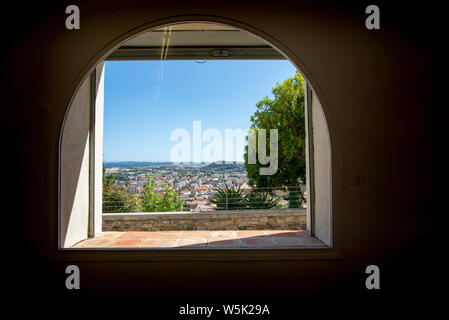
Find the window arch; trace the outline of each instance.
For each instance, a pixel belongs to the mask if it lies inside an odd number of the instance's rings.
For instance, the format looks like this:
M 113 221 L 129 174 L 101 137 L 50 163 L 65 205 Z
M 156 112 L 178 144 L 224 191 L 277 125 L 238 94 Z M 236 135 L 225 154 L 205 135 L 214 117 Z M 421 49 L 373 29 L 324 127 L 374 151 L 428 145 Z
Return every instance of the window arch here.
M 67 248 L 88 237 L 93 237 L 102 230 L 102 162 L 104 91 L 104 60 L 134 60 L 138 59 L 159 60 L 173 57 L 177 59 L 187 59 L 192 56 L 210 59 L 287 59 L 296 66 L 294 62 L 270 43 L 255 34 L 234 26 L 205 21 L 196 21 L 189 24 L 208 25 L 213 31 L 215 26 L 222 26 L 214 29 L 219 33 L 224 28 L 230 31 L 237 30 L 245 36 L 238 38 L 236 46 L 235 37 L 222 35 L 220 39 L 222 45 L 218 46 L 214 42 L 206 43 L 210 39 L 192 36 L 192 40 L 184 37 L 184 46 L 169 47 L 168 42 L 156 48 L 150 36 L 152 32 L 166 32 L 167 28 L 174 24 L 168 24 L 148 30 L 144 26 L 130 32 L 133 36 L 125 35 L 120 38 L 130 38 L 126 41 L 116 40 L 122 43 L 100 60 L 92 71 L 79 86 L 69 106 L 61 133 L 60 146 L 60 169 L 59 244 L 60 248 Z M 307 207 L 307 229 L 327 245 L 332 247 L 331 184 L 331 167 L 330 138 L 322 105 L 307 79 L 306 80 L 306 119 L 307 137 L 306 141 L 307 181 L 307 193 L 310 198 L 310 203 Z M 177 24 L 179 32 L 189 22 L 184 21 Z M 198 41 L 207 41 L 202 43 L 198 45 Z M 196 46 L 190 45 L 196 42 Z M 167 49 L 170 48 L 170 56 Z

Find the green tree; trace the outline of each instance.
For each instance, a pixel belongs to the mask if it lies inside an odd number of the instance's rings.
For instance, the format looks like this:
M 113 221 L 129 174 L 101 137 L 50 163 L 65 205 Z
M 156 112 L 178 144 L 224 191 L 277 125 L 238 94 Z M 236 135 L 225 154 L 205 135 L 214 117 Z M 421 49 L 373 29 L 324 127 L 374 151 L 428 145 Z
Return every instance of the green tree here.
M 141 201 L 141 207 L 143 212 L 153 212 L 157 211 L 158 206 L 159 198 L 155 190 L 152 177 L 148 176 L 147 179 L 147 183 L 143 186 L 143 190 L 141 196 L 142 200 Z
M 126 201 L 126 195 L 120 191 L 114 183 L 115 182 L 115 178 L 113 174 L 106 174 L 105 167 L 103 163 L 103 202 L 102 206 L 103 208 L 103 212 L 124 212 L 124 209 Z
M 109 188 L 113 185 L 115 180 L 115 176 L 112 174 L 110 174 L 106 175 L 106 171 L 104 163 L 103 164 L 103 189 L 105 188 Z
M 140 212 L 141 210 L 141 208 L 138 197 L 137 195 L 128 194 L 127 199 L 126 205 L 128 209 L 127 213 L 128 212 Z
M 116 185 L 114 185 L 109 188 L 103 190 L 103 212 L 107 213 L 116 212 L 125 212 L 126 203 L 127 197 L 126 192 Z
M 134 196 L 130 195 L 123 186 L 119 186 L 115 184 L 107 184 L 103 186 L 103 212 L 134 212 L 138 211 L 138 207 L 137 200 Z
M 184 201 L 180 200 L 177 192 L 165 184 L 162 198 L 160 199 L 159 210 L 157 211 L 183 211 L 186 209 Z
M 118 212 L 135 212 L 139 211 L 139 208 L 137 196 L 130 195 L 126 190 L 126 188 L 119 186 L 115 184 L 115 176 L 111 174 L 106 175 L 105 167 L 103 163 L 103 202 L 102 206 L 105 213 Z
M 183 211 L 186 209 L 184 201 L 180 200 L 178 193 L 168 186 L 164 185 L 163 195 L 159 196 L 155 189 L 153 182 L 153 178 L 150 176 L 147 177 L 147 183 L 143 186 L 141 205 L 141 211 L 146 212 L 152 212 L 175 211 Z
M 286 80 L 281 84 L 279 83 L 272 89 L 273 99 L 266 97 L 259 101 L 256 105 L 257 110 L 250 119 L 251 123 L 251 128 L 256 131 L 256 138 L 258 129 L 265 129 L 267 133 L 267 139 L 266 146 L 269 151 L 269 129 L 278 129 L 278 171 L 273 175 L 259 175 L 260 163 L 248 164 L 248 146 L 246 146 L 244 155 L 245 161 L 245 166 L 250 184 L 266 188 L 267 192 L 272 187 L 294 187 L 303 201 L 304 197 L 299 187 L 300 185 L 305 183 L 305 113 L 304 108 L 305 104 L 304 83 L 304 79 L 300 73 L 296 72 L 295 76 Z

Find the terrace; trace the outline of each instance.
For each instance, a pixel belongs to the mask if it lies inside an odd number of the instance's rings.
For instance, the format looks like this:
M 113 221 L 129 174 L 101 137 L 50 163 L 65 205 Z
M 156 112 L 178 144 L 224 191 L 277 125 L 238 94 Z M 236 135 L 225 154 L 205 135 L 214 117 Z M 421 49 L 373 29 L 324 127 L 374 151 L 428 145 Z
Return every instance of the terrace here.
M 306 208 L 272 209 L 221 210 L 204 212 L 184 212 L 112 213 L 103 213 L 102 220 L 102 232 L 94 237 L 77 243 L 72 248 L 187 248 L 212 248 L 216 249 L 259 248 L 290 248 L 313 247 L 325 247 L 324 243 L 314 237 L 306 230 L 307 218 Z
M 94 238 L 84 240 L 72 246 L 72 248 L 112 248 L 169 249 L 268 249 L 272 249 L 314 247 L 326 247 L 326 245 L 315 237 L 310 236 L 309 232 L 304 230 L 215 230 L 192 231 L 187 231 L 108 231 L 100 233 Z

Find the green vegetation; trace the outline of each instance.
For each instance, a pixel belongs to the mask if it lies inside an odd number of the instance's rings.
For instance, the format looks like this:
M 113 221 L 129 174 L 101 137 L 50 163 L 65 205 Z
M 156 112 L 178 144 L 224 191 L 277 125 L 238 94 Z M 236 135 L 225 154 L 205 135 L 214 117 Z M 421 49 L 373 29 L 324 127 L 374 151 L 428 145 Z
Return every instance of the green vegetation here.
M 215 192 L 211 199 L 211 203 L 215 204 L 217 210 L 229 210 L 242 209 L 246 207 L 245 198 L 243 194 L 243 190 L 239 187 L 235 188 L 236 187 L 230 187 L 226 186 L 223 188 L 215 188 Z
M 142 199 L 140 206 L 141 206 L 140 211 L 147 212 L 179 211 L 185 211 L 184 202 L 180 200 L 178 194 L 171 188 L 166 185 L 164 185 L 163 195 L 161 196 L 156 193 L 152 178 L 148 175 L 148 181 L 143 188 L 144 189 L 141 195 Z
M 184 201 L 180 200 L 178 194 L 171 188 L 165 185 L 161 195 L 156 192 L 154 187 L 152 178 L 148 175 L 148 180 L 143 189 L 144 189 L 140 196 L 134 195 L 127 192 L 126 187 L 114 184 L 115 178 L 113 174 L 106 175 L 104 165 L 103 167 L 103 212 L 107 213 L 132 212 L 151 212 L 174 211 L 182 211 L 186 210 Z
M 249 209 L 269 209 L 277 207 L 281 199 L 279 198 L 274 199 L 270 193 L 266 192 L 257 191 L 253 191 L 245 197 L 245 201 Z
M 280 198 L 274 199 L 271 194 L 267 192 L 253 191 L 247 195 L 243 195 L 243 191 L 239 186 L 238 188 L 225 186 L 224 188 L 216 188 L 211 202 L 217 205 L 216 210 L 224 210 L 247 209 L 266 209 L 277 208 L 279 204 Z
M 106 175 L 104 165 L 103 166 L 103 212 L 134 212 L 138 211 L 138 206 L 137 197 L 134 197 L 127 193 L 125 187 L 114 184 L 115 178 L 113 174 Z
M 303 205 L 303 200 L 302 195 L 299 190 L 299 192 L 295 190 L 291 190 L 290 189 L 289 194 L 286 199 L 288 200 L 288 208 L 301 208 Z
M 256 185 L 258 188 L 263 187 L 268 191 L 274 187 L 286 187 L 284 188 L 293 187 L 294 192 L 300 197 L 294 197 L 292 192 L 290 196 L 292 203 L 290 207 L 300 206 L 305 200 L 300 188 L 301 184 L 305 184 L 305 113 L 304 108 L 305 104 L 304 79 L 300 73 L 296 72 L 295 76 L 286 80 L 281 84 L 277 84 L 272 91 L 274 99 L 266 97 L 257 103 L 257 110 L 251 118 L 251 128 L 256 131 L 256 138 L 258 129 L 267 129 L 267 150 L 269 150 L 269 129 L 278 129 L 278 171 L 273 175 L 259 175 L 260 164 L 248 164 L 248 146 L 245 147 L 245 165 L 250 185 Z

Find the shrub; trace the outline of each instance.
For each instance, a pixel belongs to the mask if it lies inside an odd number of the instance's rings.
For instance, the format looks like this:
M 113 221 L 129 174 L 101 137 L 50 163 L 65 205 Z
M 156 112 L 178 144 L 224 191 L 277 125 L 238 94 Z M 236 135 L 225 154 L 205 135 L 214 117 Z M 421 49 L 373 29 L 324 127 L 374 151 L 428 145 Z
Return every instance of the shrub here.
M 215 204 L 217 210 L 228 210 L 243 209 L 247 206 L 244 198 L 243 191 L 240 187 L 236 187 L 238 188 L 225 186 L 224 188 L 215 188 L 215 192 L 211 200 L 211 202 Z
M 270 209 L 276 207 L 280 200 L 279 198 L 275 199 L 272 197 L 270 193 L 266 192 L 257 191 L 253 191 L 245 197 L 245 202 L 248 208 L 251 209 Z

